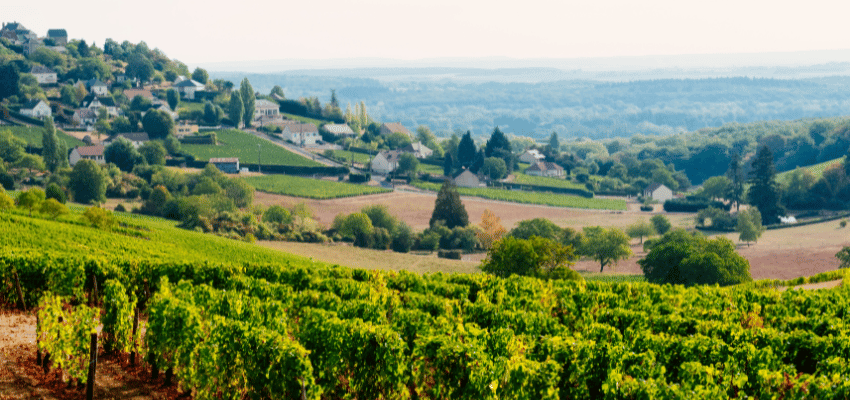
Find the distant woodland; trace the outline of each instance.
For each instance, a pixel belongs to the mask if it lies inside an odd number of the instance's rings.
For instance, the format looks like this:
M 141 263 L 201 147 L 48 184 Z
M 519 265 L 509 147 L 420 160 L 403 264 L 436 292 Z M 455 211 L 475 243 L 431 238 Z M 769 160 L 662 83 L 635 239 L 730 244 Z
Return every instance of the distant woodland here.
M 554 131 L 563 139 L 583 137 L 594 139 L 629 137 L 636 134 L 663 135 L 686 132 L 733 123 L 838 116 L 850 110 L 850 77 L 828 77 L 804 79 L 724 78 L 690 79 L 669 79 L 616 82 L 578 80 L 530 83 L 493 82 L 472 82 L 454 74 L 435 74 L 428 79 L 412 78 L 376 79 L 319 75 L 247 74 L 259 92 L 267 92 L 275 85 L 280 85 L 288 99 L 317 96 L 323 103 L 330 98 L 331 89 L 335 89 L 342 107 L 364 101 L 371 117 L 383 121 L 398 121 L 407 126 L 427 125 L 441 137 L 453 132 L 470 130 L 475 136 L 486 135 L 497 125 L 508 134 L 527 136 L 542 140 Z M 243 73 L 212 73 L 215 77 L 235 81 L 247 76 Z

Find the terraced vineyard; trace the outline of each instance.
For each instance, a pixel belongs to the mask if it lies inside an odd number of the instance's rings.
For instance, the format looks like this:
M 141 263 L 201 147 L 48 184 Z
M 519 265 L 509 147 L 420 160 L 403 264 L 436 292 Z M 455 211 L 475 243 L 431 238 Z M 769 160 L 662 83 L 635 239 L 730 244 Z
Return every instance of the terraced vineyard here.
M 459 187 L 458 191 L 461 195 L 479 197 L 488 199 L 531 204 L 537 204 L 561 207 L 567 207 L 591 209 L 620 210 L 627 209 L 625 200 L 615 199 L 583 198 L 583 197 L 557 194 L 508 190 L 488 188 L 469 188 Z M 435 191 L 439 191 L 441 184 L 422 182 L 414 182 L 412 185 L 421 189 Z
M 198 160 L 207 161 L 211 158 L 220 157 L 238 157 L 241 163 L 249 163 L 254 164 L 258 163 L 258 157 L 263 164 L 295 166 L 319 167 L 324 165 L 296 154 L 267 140 L 261 139 L 249 133 L 230 129 L 215 132 L 219 145 L 206 145 L 184 144 L 181 147 L 184 152 L 193 156 Z
M 305 178 L 287 175 L 250 176 L 244 179 L 259 191 L 290 196 L 314 199 L 328 199 L 391 192 L 387 189 L 364 185 Z
M 17 126 L 0 126 L 0 130 L 8 130 L 15 136 L 25 141 L 28 147 L 41 149 L 42 141 L 43 128 L 39 127 Z M 57 130 L 57 136 L 60 141 L 64 141 L 68 149 L 73 149 L 74 147 L 86 145 L 82 141 Z

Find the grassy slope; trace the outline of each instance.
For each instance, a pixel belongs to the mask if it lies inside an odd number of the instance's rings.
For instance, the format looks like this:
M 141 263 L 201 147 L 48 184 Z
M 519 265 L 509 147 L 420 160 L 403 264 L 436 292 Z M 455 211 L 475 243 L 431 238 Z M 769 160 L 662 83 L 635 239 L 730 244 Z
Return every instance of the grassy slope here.
M 39 127 L 7 126 L 2 126 L 0 130 L 7 130 L 11 131 L 13 135 L 25 141 L 27 145 L 36 148 L 41 148 L 42 140 L 43 128 Z M 57 131 L 57 136 L 60 141 L 64 141 L 68 149 L 71 149 L 78 146 L 84 146 L 83 142 L 75 138 L 60 131 Z
M 461 195 L 479 197 L 495 200 L 532 204 L 537 204 L 561 207 L 567 207 L 593 209 L 626 210 L 626 204 L 624 200 L 614 199 L 584 198 L 584 197 L 547 193 L 529 192 L 487 188 L 467 188 L 459 187 L 458 191 Z M 411 184 L 422 189 L 435 191 L 439 191 L 441 185 L 433 183 L 424 183 L 420 182 Z
M 287 175 L 268 175 L 264 176 L 245 177 L 246 181 L 257 189 L 265 192 L 298 197 L 304 197 L 314 199 L 327 199 L 389 192 L 390 190 L 377 187 L 355 184 L 305 178 Z
M 833 165 L 839 163 L 843 162 L 844 157 L 840 157 L 835 159 L 812 165 L 801 168 L 812 172 L 816 179 L 819 179 L 823 174 L 824 170 Z M 786 183 L 790 176 L 793 171 L 787 171 L 777 174 L 777 181 L 781 183 Z
M 0 213 L 0 249 L 22 249 L 51 251 L 76 255 L 83 254 L 134 259 L 144 259 L 231 263 L 286 263 L 309 266 L 314 264 L 307 258 L 262 248 L 255 245 L 177 228 L 174 222 L 158 218 L 121 213 L 115 213 L 119 221 L 136 227 L 143 237 L 137 237 L 105 231 L 70 223 L 79 219 L 79 210 L 57 222 L 5 212 Z
M 195 145 L 185 144 L 181 146 L 183 151 L 194 156 L 198 160 L 208 160 L 214 157 L 238 157 L 241 163 L 257 163 L 260 156 L 263 164 L 287 165 L 292 166 L 324 166 L 319 163 L 296 154 L 267 140 L 261 139 L 251 134 L 236 130 L 215 131 L 219 145 Z M 258 146 L 260 154 L 258 155 Z
M 549 177 L 532 176 L 524 174 L 516 174 L 514 182 L 516 183 L 558 188 L 577 189 L 586 190 L 586 187 L 582 184 L 577 183 L 567 180 Z

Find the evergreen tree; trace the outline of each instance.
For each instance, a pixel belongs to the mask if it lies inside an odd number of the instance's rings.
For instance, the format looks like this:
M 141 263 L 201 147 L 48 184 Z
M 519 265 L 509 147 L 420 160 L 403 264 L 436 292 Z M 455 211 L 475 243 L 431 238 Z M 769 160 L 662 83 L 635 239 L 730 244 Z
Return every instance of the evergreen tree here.
M 239 128 L 242 121 L 242 117 L 244 108 L 240 92 L 238 91 L 232 91 L 230 101 L 228 109 L 228 114 L 229 118 L 235 127 Z
M 243 115 L 242 120 L 246 127 L 250 127 L 253 120 L 253 116 L 255 111 L 255 93 L 253 88 L 246 77 L 241 81 L 240 93 L 243 104 Z
M 736 211 L 740 211 L 740 203 L 743 197 L 744 191 L 744 180 L 740 154 L 738 153 L 734 153 L 730 162 L 729 168 L 726 174 L 730 181 L 730 185 L 728 187 L 728 193 L 726 197 L 731 201 L 736 202 Z
M 476 155 L 475 160 L 471 166 L 469 167 L 470 171 L 476 174 L 480 171 L 484 164 L 485 158 L 485 154 L 484 149 L 479 149 L 478 153 Z
M 44 121 L 44 128 L 42 136 L 42 157 L 45 163 L 46 168 L 51 172 L 55 172 L 58 167 L 62 166 L 61 158 L 64 156 L 61 152 L 52 117 L 47 117 Z
M 176 111 L 178 106 L 180 102 L 180 98 L 179 93 L 174 89 L 172 88 L 167 90 L 166 94 L 167 100 L 167 102 L 169 106 L 172 110 Z
M 553 151 L 557 153 L 559 150 L 560 146 L 559 139 L 557 134 L 558 133 L 553 131 L 550 137 L 549 141 L 549 145 Z
M 771 150 L 765 145 L 759 149 L 753 162 L 750 180 L 751 185 L 748 194 L 749 204 L 758 208 L 761 213 L 762 220 L 762 224 L 767 225 L 779 222 L 779 216 L 784 215 L 785 211 L 783 207 L 779 204 L 781 196 L 779 185 L 775 180 L 776 171 L 774 165 L 773 155 Z
M 438 194 L 435 205 L 429 224 L 432 228 L 436 225 L 438 221 L 444 221 L 447 228 L 451 229 L 458 226 L 464 227 L 469 224 L 467 211 L 461 201 L 456 187 L 452 180 L 447 179 L 443 184 Z
M 477 152 L 475 144 L 471 136 L 471 132 L 467 131 L 460 140 L 457 151 L 457 162 L 460 167 L 470 168 L 475 161 L 476 160 Z
M 508 170 L 511 173 L 514 162 L 513 161 L 512 145 L 507 137 L 497 126 L 493 132 L 485 147 L 484 158 L 493 157 L 497 157 L 503 159 Z
M 450 177 L 452 177 L 454 169 L 454 161 L 453 157 L 451 153 L 447 153 L 445 154 L 443 170 L 445 176 Z
M 339 104 L 338 99 L 335 92 L 335 89 L 332 89 L 331 92 L 331 96 L 330 105 L 334 108 L 339 108 Z

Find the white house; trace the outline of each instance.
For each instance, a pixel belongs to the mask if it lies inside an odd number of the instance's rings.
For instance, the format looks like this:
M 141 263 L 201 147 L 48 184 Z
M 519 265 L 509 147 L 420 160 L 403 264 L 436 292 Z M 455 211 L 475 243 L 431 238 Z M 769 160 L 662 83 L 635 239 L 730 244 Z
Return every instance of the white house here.
M 482 184 L 480 180 L 477 176 L 467 169 L 462 172 L 453 178 L 454 182 L 458 187 L 467 187 L 472 188 L 477 187 L 486 186 L 486 184 Z
M 95 94 L 90 94 L 83 99 L 82 104 L 83 108 L 91 109 L 96 111 L 102 108 L 106 109 L 107 114 L 113 117 L 118 116 L 118 108 L 114 101 L 111 97 L 99 97 Z
M 403 152 L 412 153 L 416 158 L 423 159 L 428 157 L 432 155 L 433 151 L 429 148 L 420 142 L 412 143 L 401 149 Z
M 525 174 L 535 176 L 556 177 L 560 177 L 564 175 L 564 170 L 561 166 L 556 164 L 552 162 L 536 162 L 530 166 L 525 170 Z
M 270 117 L 274 119 L 279 116 L 279 105 L 273 102 L 263 99 L 257 99 L 255 102 L 254 120 L 257 120 L 262 117 Z
M 100 80 L 95 78 L 88 81 L 85 84 L 88 91 L 98 96 L 108 96 L 109 92 L 107 84 Z
M 96 110 L 88 108 L 82 108 L 75 110 L 72 119 L 73 123 L 77 125 L 89 127 L 93 126 L 97 120 L 97 114 Z
M 282 129 L 281 135 L 283 139 L 296 144 L 306 145 L 307 144 L 315 144 L 321 137 L 316 126 L 311 123 L 298 123 L 294 124 L 286 124 Z
M 76 147 L 70 152 L 69 159 L 69 164 L 73 166 L 82 159 L 89 159 L 94 161 L 99 164 L 105 164 L 104 153 L 104 145 L 95 145 L 93 146 Z
M 375 173 L 385 175 L 395 170 L 398 166 L 399 159 L 402 152 L 397 150 L 392 150 L 390 151 L 381 151 L 371 160 L 371 170 Z
M 541 154 L 538 150 L 534 149 L 529 149 L 524 152 L 518 157 L 519 161 L 526 163 L 533 164 L 542 160 L 545 159 L 545 156 Z
M 20 114 L 34 118 L 41 118 L 51 116 L 52 112 L 50 107 L 45 101 L 41 100 L 31 100 L 26 103 L 22 106 L 20 110 Z
M 189 99 L 195 99 L 195 92 L 204 90 L 205 86 L 198 82 L 191 79 L 185 79 L 177 83 L 176 82 L 173 86 L 184 98 Z
M 347 124 L 325 124 L 322 128 L 329 133 L 337 136 L 348 137 L 352 137 L 357 135 Z
M 129 140 L 136 149 L 146 142 L 150 141 L 148 134 L 145 132 L 130 132 L 128 133 L 118 133 L 114 135 L 103 141 L 103 145 L 108 145 L 112 143 L 120 137 Z
M 668 200 L 673 199 L 673 193 L 671 189 L 660 183 L 655 182 L 649 185 L 643 192 L 643 197 L 651 198 L 662 203 Z
M 34 75 L 38 83 L 47 85 L 50 84 L 57 84 L 57 73 L 51 69 L 47 67 L 39 65 L 35 65 L 37 66 L 32 67 L 30 73 Z

